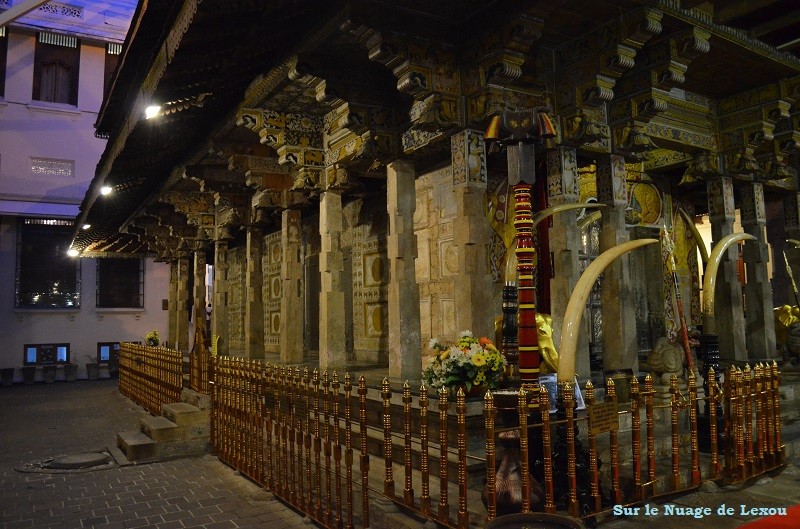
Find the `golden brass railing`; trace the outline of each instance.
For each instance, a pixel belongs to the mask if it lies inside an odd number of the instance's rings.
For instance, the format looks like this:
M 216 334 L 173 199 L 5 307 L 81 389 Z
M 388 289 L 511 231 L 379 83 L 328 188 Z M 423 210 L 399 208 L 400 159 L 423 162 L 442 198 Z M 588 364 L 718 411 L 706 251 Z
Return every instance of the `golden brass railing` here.
M 528 453 L 542 453 L 541 475 L 544 510 L 584 518 L 612 512 L 615 505 L 630 505 L 667 494 L 696 489 L 704 478 L 736 483 L 783 465 L 778 399 L 779 373 L 775 365 L 728 371 L 721 391 L 711 370 L 707 395 L 698 398 L 697 378 L 689 376 L 687 393 L 680 393 L 676 378 L 671 381 L 668 403 L 655 405 L 653 380 L 648 374 L 641 388 L 638 380 L 630 379 L 630 406 L 618 405 L 614 381 L 607 380 L 605 402 L 597 402 L 591 382 L 586 384 L 585 395 L 588 407 L 609 403 L 617 428 L 595 429 L 590 413 L 575 413 L 571 384 L 560 387 L 565 410 L 552 419 L 547 392 L 544 387 L 538 397 L 522 392 L 512 410 L 518 418 L 517 426 L 498 425 L 495 397 L 488 392 L 484 401 L 486 459 L 472 458 L 467 451 L 467 405 L 462 390 L 456 395 L 454 407 L 447 390 L 437 392 L 438 403 L 430 410 L 428 389 L 423 385 L 415 397 L 407 383 L 394 394 L 387 379 L 369 401 L 364 376 L 354 386 L 352 376 L 274 365 L 242 358 L 213 357 L 212 444 L 220 458 L 325 528 L 369 527 L 369 507 L 376 494 L 443 526 L 460 529 L 479 522 L 469 508 L 468 461 L 476 459 L 486 463 L 486 496 L 489 521 L 497 515 L 496 434 L 518 433 L 521 468 L 522 511 L 531 510 L 527 492 L 537 486 L 529 478 Z M 708 403 L 705 422 L 710 428 L 710 450 L 701 466 L 698 438 L 699 410 L 704 400 Z M 657 468 L 656 424 L 664 417 L 668 433 L 663 439 L 670 456 Z M 609 489 L 601 490 L 599 466 L 601 446 L 606 446 Z M 721 399 L 725 435 L 717 437 L 717 404 Z M 583 472 L 576 466 L 588 450 L 588 466 Z M 578 446 L 581 430 L 589 444 Z M 432 480 L 431 470 L 438 471 L 438 483 Z M 688 449 L 680 447 L 687 436 L 690 440 Z M 620 457 L 621 444 L 627 455 Z M 628 432 L 619 427 L 628 423 Z
M 388 381 L 384 380 L 381 388 L 379 421 L 371 422 L 375 410 L 369 410 L 365 377 L 358 378 L 355 396 L 350 373 L 344 375 L 342 384 L 338 373 L 300 371 L 297 367 L 269 365 L 259 361 L 220 356 L 213 357 L 212 412 L 212 444 L 220 459 L 267 488 L 283 500 L 321 525 L 332 528 L 368 527 L 370 503 L 376 494 L 390 499 L 399 505 L 448 527 L 467 529 L 470 520 L 467 498 L 467 459 L 474 459 L 467 455 L 465 395 L 460 391 L 455 402 L 456 446 L 450 446 L 447 424 L 453 417 L 447 391 L 439 392 L 440 446 L 431 446 L 429 439 L 428 390 L 423 384 L 416 402 L 407 383 L 403 386 L 400 411 L 393 409 L 392 392 Z M 438 498 L 432 498 L 429 462 L 436 457 L 435 449 L 442 460 Z M 413 487 L 412 446 L 417 443 L 422 486 L 418 500 Z M 451 508 L 447 464 L 455 456 L 457 472 L 454 513 Z M 374 483 L 370 484 L 370 444 L 382 460 L 382 470 L 373 467 Z M 395 488 L 395 465 L 402 470 L 402 493 Z M 431 502 L 438 499 L 438 511 L 431 510 Z
M 160 347 L 152 347 L 138 344 L 123 342 L 120 346 L 119 369 L 119 384 L 120 392 L 144 407 L 152 414 L 156 415 L 160 414 L 162 404 L 179 401 L 182 388 L 182 354 L 178 351 Z
M 631 505 L 649 499 L 696 489 L 704 479 L 720 479 L 727 483 L 741 482 L 784 465 L 784 450 L 781 440 L 779 397 L 780 374 L 774 361 L 771 365 L 756 365 L 754 369 L 733 367 L 727 372 L 721 393 L 713 370 L 708 374 L 708 395 L 698 399 L 696 376 L 691 374 L 688 380 L 688 399 L 679 392 L 677 378 L 671 379 L 669 404 L 654 405 L 653 379 L 646 375 L 643 392 L 635 378 L 630 381 L 630 408 L 617 408 L 614 380 L 607 379 L 605 403 L 612 403 L 617 415 L 615 427 L 599 433 L 595 432 L 590 413 L 576 419 L 572 413 L 572 387 L 567 383 L 562 389 L 566 419 L 551 421 L 546 388 L 532 398 L 524 390 L 519 393 L 518 427 L 500 429 L 494 421 L 498 411 L 493 394 L 487 393 L 484 403 L 485 428 L 486 432 L 488 521 L 497 514 L 497 488 L 495 434 L 517 428 L 519 432 L 523 512 L 530 512 L 527 492 L 529 469 L 528 458 L 529 444 L 534 437 L 542 444 L 544 511 L 553 512 L 558 508 L 575 517 L 590 517 L 613 511 L 614 505 Z M 575 451 L 576 447 L 575 427 L 585 421 L 588 443 L 588 483 L 581 484 L 588 490 L 586 506 L 578 513 Z M 660 409 L 669 416 L 670 444 L 669 473 L 658 477 L 656 463 L 655 414 Z M 698 404 L 707 401 L 710 448 L 706 469 L 701 468 L 698 441 Z M 559 424 L 566 425 L 566 468 L 555 468 L 554 459 L 550 457 L 553 435 L 551 429 Z M 608 440 L 610 490 L 603 499 L 600 489 L 598 443 L 605 435 Z M 620 427 L 630 414 L 630 442 L 632 463 L 624 466 L 620 464 Z M 567 495 L 562 505 L 554 505 L 553 474 L 567 476 Z M 724 412 L 724 464 L 720 464 L 717 425 L 717 403 L 721 398 Z M 681 425 L 688 422 L 689 457 L 681 456 Z M 597 405 L 593 384 L 587 382 L 585 390 L 586 403 L 590 407 Z M 625 494 L 619 484 L 623 478 L 635 486 Z M 645 444 L 642 452 L 642 412 L 645 417 Z M 654 485 L 659 480 L 670 485 L 657 492 Z M 529 417 L 541 417 L 541 422 L 529 422 Z M 689 421 L 680 421 L 681 414 L 687 414 Z

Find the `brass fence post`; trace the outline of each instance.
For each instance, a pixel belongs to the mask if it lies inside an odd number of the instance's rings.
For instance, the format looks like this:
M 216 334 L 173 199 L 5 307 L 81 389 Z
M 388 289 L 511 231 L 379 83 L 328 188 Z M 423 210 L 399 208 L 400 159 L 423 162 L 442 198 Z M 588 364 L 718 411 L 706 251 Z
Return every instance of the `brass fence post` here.
M 652 375 L 649 372 L 645 377 L 645 403 L 647 442 L 648 474 L 648 484 L 654 483 L 656 474 L 655 452 L 654 433 L 654 419 L 653 396 L 654 392 Z
M 633 375 L 630 385 L 630 399 L 632 427 L 632 443 L 633 463 L 634 485 L 634 493 L 635 499 L 639 501 L 643 499 L 643 490 L 641 476 L 641 446 L 640 401 L 640 396 L 639 383 L 637 377 Z
M 331 526 L 331 518 L 332 514 L 331 507 L 332 498 L 331 465 L 332 448 L 331 443 L 330 406 L 331 395 L 328 371 L 326 369 L 323 373 L 323 409 L 324 423 L 323 434 L 325 467 L 325 501 L 324 522 L 327 528 Z
M 365 529 L 370 526 L 369 507 L 369 492 L 368 488 L 369 472 L 369 455 L 367 449 L 366 401 L 367 391 L 365 377 L 362 375 L 359 379 L 358 385 L 359 401 L 360 446 L 360 461 L 361 481 L 362 503 L 362 518 Z
M 520 389 L 518 395 L 518 407 L 520 435 L 520 460 L 522 503 L 522 512 L 526 513 L 530 512 L 530 488 L 528 430 L 528 410 L 527 395 L 525 389 Z
M 699 461 L 700 457 L 698 444 L 697 391 L 697 379 L 694 370 L 690 368 L 688 378 L 689 400 L 690 438 L 692 458 L 692 486 L 699 486 L 701 482 L 700 464 Z
M 545 496 L 544 511 L 548 513 L 556 513 L 554 502 L 552 446 L 550 419 L 550 411 L 549 394 L 546 386 L 542 385 L 539 390 L 538 398 L 538 402 L 542 423 L 543 462 L 544 470 L 544 486 Z M 525 466 L 520 468 L 527 468 L 527 458 Z M 526 416 L 526 425 L 527 423 L 527 414 Z
M 428 389 L 423 382 L 420 388 L 419 406 L 420 408 L 420 429 L 421 457 L 420 469 L 422 476 L 422 480 L 420 500 L 420 508 L 423 515 L 430 516 L 431 511 L 429 463 L 428 416 Z
M 346 509 L 345 529 L 353 529 L 353 488 L 352 484 L 353 480 L 353 458 L 351 422 L 351 405 L 352 385 L 350 373 L 346 371 L 344 382 L 345 404 L 344 403 L 345 426 L 345 466 L 346 474 L 345 478 L 346 482 Z
M 753 397 L 752 392 L 753 386 L 752 371 L 748 363 L 743 370 L 743 381 L 742 385 L 744 413 L 744 424 L 745 464 L 743 468 L 743 476 L 745 480 L 754 474 L 753 448 Z
M 679 451 L 679 429 L 678 424 L 679 402 L 679 394 L 676 375 L 672 375 L 670 382 L 671 404 L 671 442 L 672 464 L 672 490 L 679 490 L 680 486 Z
M 439 519 L 446 522 L 449 521 L 448 489 L 448 411 L 449 407 L 448 398 L 448 390 L 445 386 L 439 389 L 439 430 L 440 452 L 440 497 L 438 507 Z
M 319 404 L 320 394 L 319 387 L 320 383 L 318 370 L 314 369 L 312 376 L 312 381 L 314 389 L 314 446 L 316 503 L 314 513 L 318 521 L 323 520 L 322 515 L 322 489 L 321 456 L 322 447 L 320 433 L 320 421 Z
M 775 459 L 774 466 L 782 465 L 784 461 L 784 448 L 782 444 L 782 436 L 780 410 L 780 392 L 779 392 L 781 376 L 777 363 L 773 360 L 771 367 L 772 380 L 773 386 L 775 437 Z
M 487 522 L 493 520 L 496 516 L 496 475 L 495 436 L 495 417 L 494 400 L 491 391 L 487 391 L 484 397 L 485 432 L 486 442 L 485 450 L 486 452 L 486 477 L 487 483 L 486 487 L 487 503 Z
M 609 432 L 610 444 L 611 470 L 612 474 L 611 497 L 614 504 L 622 504 L 622 494 L 620 488 L 619 475 L 619 454 L 617 429 Z M 606 382 L 606 399 L 614 404 L 614 410 L 617 411 L 617 401 L 615 391 L 615 385 L 613 379 L 607 377 Z
M 339 395 L 340 385 L 338 376 L 338 372 L 334 371 L 331 388 L 332 390 L 332 409 L 333 431 L 334 481 L 335 503 L 335 514 L 334 521 L 337 529 L 342 527 L 342 498 L 341 489 L 342 485 L 341 466 L 341 457 L 342 453 L 340 444 L 339 419 Z
M 383 451 L 385 472 L 384 487 L 384 494 L 394 500 L 395 493 L 392 460 L 392 454 L 393 448 L 391 430 L 391 392 L 388 379 L 384 377 L 382 384 L 382 389 L 381 394 L 382 398 L 383 414 L 382 420 L 383 424 Z
M 457 434 L 458 458 L 458 474 L 457 474 L 459 494 L 458 523 L 459 529 L 467 529 L 469 525 L 469 514 L 467 510 L 467 489 L 466 466 L 466 397 L 463 388 L 459 388 L 456 398 Z
M 587 413 L 587 432 L 589 448 L 590 484 L 593 503 L 593 512 L 598 512 L 601 508 L 601 499 L 599 491 L 599 476 L 596 434 L 593 433 L 593 423 L 590 414 Z M 594 386 L 591 381 L 587 381 L 585 385 L 585 400 L 588 410 L 595 404 Z
M 305 418 L 306 416 L 304 441 L 305 449 L 305 468 L 307 488 L 306 495 L 306 503 L 305 512 L 309 514 L 314 513 L 313 493 L 314 487 L 313 483 L 312 464 L 313 417 L 312 402 L 313 395 L 308 368 L 306 367 L 303 372 L 303 382 L 305 397 Z
M 716 381 L 716 374 L 713 368 L 709 368 L 707 381 L 708 391 L 707 399 L 708 399 L 707 411 L 709 418 L 710 441 L 711 459 L 711 479 L 716 478 L 722 469 L 719 460 L 717 421 L 717 401 L 721 398 L 719 392 L 719 387 Z
M 412 418 L 411 413 L 411 405 L 412 399 L 410 386 L 407 380 L 403 384 L 402 393 L 404 424 L 404 501 L 406 505 L 413 507 L 414 503 L 414 492 L 412 486 L 412 472 L 411 449 L 412 436 L 411 427 Z

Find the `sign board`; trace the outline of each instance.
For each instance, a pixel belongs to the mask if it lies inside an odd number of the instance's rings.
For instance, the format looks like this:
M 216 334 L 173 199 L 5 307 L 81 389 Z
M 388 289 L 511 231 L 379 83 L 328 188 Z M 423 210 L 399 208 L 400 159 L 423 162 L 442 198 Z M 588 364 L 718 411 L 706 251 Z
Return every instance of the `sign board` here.
M 594 435 L 619 430 L 618 413 L 616 403 L 609 401 L 588 406 L 588 414 L 591 426 L 590 433 Z

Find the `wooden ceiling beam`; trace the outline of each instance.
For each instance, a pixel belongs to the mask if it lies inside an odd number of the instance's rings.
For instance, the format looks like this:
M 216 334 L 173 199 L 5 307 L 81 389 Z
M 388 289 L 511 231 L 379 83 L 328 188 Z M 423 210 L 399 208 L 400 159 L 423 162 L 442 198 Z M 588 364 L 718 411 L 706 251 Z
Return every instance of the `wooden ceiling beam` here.
M 786 28 L 786 27 L 800 22 L 800 9 L 797 9 L 779 17 L 754 27 L 749 32 L 750 36 L 754 38 L 758 38 L 778 30 Z
M 747 15 L 761 9 L 770 6 L 779 0 L 731 0 L 724 2 L 716 2 L 723 5 L 715 6 L 714 21 L 717 23 L 725 24 L 731 21 Z

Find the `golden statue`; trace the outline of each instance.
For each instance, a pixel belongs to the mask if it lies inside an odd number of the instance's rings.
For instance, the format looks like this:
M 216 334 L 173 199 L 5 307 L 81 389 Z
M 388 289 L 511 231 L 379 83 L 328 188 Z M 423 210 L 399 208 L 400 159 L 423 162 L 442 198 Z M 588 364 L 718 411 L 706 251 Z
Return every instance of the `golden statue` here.
M 774 309 L 774 322 L 777 346 L 784 347 L 787 341 L 789 328 L 795 323 L 800 322 L 800 308 L 796 306 L 784 305 Z
M 538 343 L 541 357 L 540 374 L 557 373 L 559 356 L 552 337 L 553 333 L 553 319 L 549 314 L 541 313 L 536 313 L 536 320 L 538 331 Z M 502 344 L 502 316 L 495 317 L 495 343 L 499 345 Z

